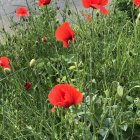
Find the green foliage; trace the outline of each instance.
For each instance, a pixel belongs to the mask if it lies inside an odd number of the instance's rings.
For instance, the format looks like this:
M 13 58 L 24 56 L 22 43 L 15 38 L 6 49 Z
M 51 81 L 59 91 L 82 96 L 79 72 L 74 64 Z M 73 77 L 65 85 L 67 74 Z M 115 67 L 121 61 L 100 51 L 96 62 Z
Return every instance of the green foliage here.
M 12 36 L 6 33 L 4 44 L 0 44 L 1 52 L 1 56 L 6 55 L 11 59 L 12 71 L 10 74 L 5 74 L 1 68 L 0 85 L 0 139 L 5 140 L 26 140 L 24 139 L 39 140 L 44 139 L 51 140 L 75 140 L 88 139 L 86 140 L 99 139 L 109 140 L 116 139 L 133 139 L 135 140 L 140 138 L 140 81 L 140 33 L 139 26 L 136 26 L 128 17 L 127 13 L 116 9 L 115 11 L 111 10 L 109 14 L 105 17 L 101 15 L 97 17 L 93 17 L 91 12 L 92 21 L 90 24 L 82 18 L 80 14 L 77 15 L 78 21 L 74 24 L 70 23 L 75 33 L 75 44 L 70 43 L 67 49 L 63 48 L 61 43 L 57 42 L 54 35 L 55 29 L 59 26 L 59 22 L 56 19 L 56 11 L 51 8 L 42 7 L 37 14 L 32 11 L 33 14 L 28 18 L 20 20 L 19 25 L 15 27 L 13 25 L 13 30 L 16 30 Z M 47 98 L 48 93 L 53 86 L 59 83 L 67 83 L 71 84 L 84 94 L 84 99 L 81 105 L 77 106 L 73 106 L 68 109 L 62 108 L 61 107 L 56 109 L 55 113 L 51 113 L 50 109 L 52 108 Z M 24 88 L 24 83 L 27 81 L 31 82 L 33 86 L 31 90 L 27 91 Z M 36 63 L 34 67 L 29 67 L 30 59 L 35 59 Z M 42 37 L 44 36 L 48 37 L 46 42 L 42 42 Z M 66 16 L 67 21 L 69 16 L 67 14 Z
M 135 10 L 134 9 L 135 6 L 133 5 L 131 0 L 130 1 L 126 0 L 117 0 L 116 3 L 116 8 L 124 13 L 127 13 L 127 15 L 131 21 L 135 21 L 135 20 L 137 17 L 138 12 L 139 11 Z

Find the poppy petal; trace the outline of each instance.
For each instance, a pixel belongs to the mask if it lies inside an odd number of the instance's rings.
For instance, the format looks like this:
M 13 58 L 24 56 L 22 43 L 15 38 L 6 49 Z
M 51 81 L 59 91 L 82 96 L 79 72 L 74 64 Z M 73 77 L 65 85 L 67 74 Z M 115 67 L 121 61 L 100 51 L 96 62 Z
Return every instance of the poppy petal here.
M 39 0 L 38 2 L 38 6 L 41 6 L 50 4 L 51 0 Z
M 0 66 L 4 67 L 2 68 L 7 68 L 11 69 L 10 65 L 8 64 L 10 63 L 8 58 L 4 56 L 0 58 Z
M 68 44 L 68 41 L 63 41 L 63 48 L 67 48 Z
M 84 8 L 89 8 L 90 6 L 90 0 L 82 0 L 82 5 L 83 3 Z
M 9 63 L 9 59 L 6 57 L 1 57 L 0 60 L 3 64 L 4 65 L 8 65 Z
M 99 0 L 99 3 L 98 4 L 102 6 L 104 6 L 108 4 L 108 0 Z
M 95 4 L 91 4 L 92 7 L 100 10 L 100 12 L 104 15 L 108 14 L 108 10 L 102 6 Z
M 80 92 L 70 85 L 68 84 L 59 84 L 55 86 L 54 86 L 51 91 L 50 91 L 48 95 L 48 99 L 50 102 L 50 103 L 54 105 L 54 108 L 51 109 L 52 112 L 54 112 L 56 106 L 62 106 L 66 108 L 70 107 L 72 105 L 78 104 L 82 102 L 83 96 Z
M 133 0 L 133 4 L 138 5 L 140 5 L 140 0 Z
M 16 16 L 20 17 L 24 17 L 28 16 L 27 8 L 23 7 L 18 7 L 20 8 L 17 8 L 16 12 Z
M 108 10 L 106 8 L 102 7 L 101 6 L 100 11 L 103 15 L 107 15 L 108 14 Z
M 63 42 L 63 46 L 65 49 L 68 45 L 68 42 L 69 40 L 74 41 L 74 34 L 73 30 L 72 30 L 67 22 L 65 22 L 57 28 L 55 32 L 55 36 L 58 41 Z

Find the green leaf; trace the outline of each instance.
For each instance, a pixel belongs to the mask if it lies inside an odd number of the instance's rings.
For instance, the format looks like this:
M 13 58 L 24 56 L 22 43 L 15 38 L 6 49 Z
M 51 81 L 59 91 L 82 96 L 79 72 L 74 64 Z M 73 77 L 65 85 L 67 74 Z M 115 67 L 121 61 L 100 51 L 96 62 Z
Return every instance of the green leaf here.
M 39 68 L 43 68 L 45 64 L 44 62 L 39 62 L 41 63 L 38 63 L 37 67 Z
M 132 103 L 134 100 L 131 96 L 126 96 L 126 99 L 130 102 Z
M 73 70 L 77 67 L 74 66 L 71 66 L 70 65 L 69 70 Z

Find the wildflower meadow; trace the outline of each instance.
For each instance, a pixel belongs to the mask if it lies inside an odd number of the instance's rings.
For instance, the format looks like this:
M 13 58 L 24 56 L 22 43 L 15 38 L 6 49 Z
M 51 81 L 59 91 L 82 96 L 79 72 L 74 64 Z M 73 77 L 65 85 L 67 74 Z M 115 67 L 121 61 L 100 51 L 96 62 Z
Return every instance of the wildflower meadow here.
M 1 38 L 0 47 L 0 140 L 140 140 L 140 0 L 114 0 L 110 1 L 106 0 L 79 0 L 82 6 L 81 10 L 77 8 L 73 0 L 64 0 L 65 4 L 64 10 L 57 6 L 57 0 L 37 0 L 32 8 L 28 2 L 27 7 L 23 6 L 19 6 L 14 13 L 16 17 L 17 21 L 9 20 L 11 32 L 6 32 L 4 28 L 0 29 Z

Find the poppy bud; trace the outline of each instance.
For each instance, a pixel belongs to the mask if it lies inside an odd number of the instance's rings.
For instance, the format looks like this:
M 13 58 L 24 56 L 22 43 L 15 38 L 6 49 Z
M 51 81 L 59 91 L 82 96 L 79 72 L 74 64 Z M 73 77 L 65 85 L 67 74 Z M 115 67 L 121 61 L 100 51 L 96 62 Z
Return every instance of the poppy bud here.
M 4 68 L 4 72 L 5 74 L 9 74 L 11 71 L 11 69 L 9 68 Z
M 59 19 L 56 19 L 56 23 L 58 24 L 59 23 Z
M 89 104 L 90 104 L 90 96 L 87 96 L 86 99 L 86 103 Z
M 47 41 L 47 37 L 45 35 L 42 39 L 42 42 L 46 42 Z
M 71 10 L 68 10 L 68 14 L 70 17 L 71 13 Z
M 24 85 L 24 89 L 28 91 L 29 90 L 31 89 L 32 85 L 30 82 L 26 82 Z
M 32 59 L 29 64 L 30 67 L 33 67 L 35 65 L 36 61 L 35 59 Z
M 123 96 L 123 87 L 118 84 L 117 90 L 117 94 L 121 97 Z
M 97 11 L 96 14 L 97 18 L 100 14 L 99 11 Z

